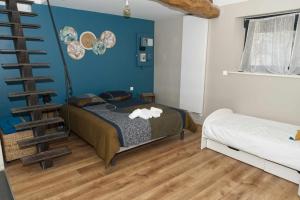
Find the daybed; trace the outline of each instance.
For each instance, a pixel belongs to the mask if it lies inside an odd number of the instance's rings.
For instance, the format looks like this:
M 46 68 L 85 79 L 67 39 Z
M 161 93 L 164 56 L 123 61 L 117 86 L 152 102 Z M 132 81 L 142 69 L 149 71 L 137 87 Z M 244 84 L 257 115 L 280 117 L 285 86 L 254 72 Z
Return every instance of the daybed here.
M 202 134 L 201 149 L 208 148 L 261 169 L 265 171 L 290 181 L 299 185 L 300 181 L 300 141 L 294 141 L 293 138 L 300 128 L 299 126 L 276 122 L 238 114 L 229 109 L 220 109 L 211 114 L 205 121 L 203 125 Z M 297 193 L 300 197 L 300 186 Z

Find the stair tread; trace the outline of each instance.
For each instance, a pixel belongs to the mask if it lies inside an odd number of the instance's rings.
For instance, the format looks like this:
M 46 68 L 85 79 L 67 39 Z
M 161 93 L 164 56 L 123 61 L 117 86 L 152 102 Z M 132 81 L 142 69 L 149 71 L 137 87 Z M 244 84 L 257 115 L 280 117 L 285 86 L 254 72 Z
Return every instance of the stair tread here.
M 49 63 L 9 63 L 7 64 L 2 64 L 2 67 L 7 69 L 11 68 L 14 69 L 20 67 L 24 67 L 28 66 L 35 67 L 48 67 L 50 66 Z
M 46 76 L 37 76 L 33 77 L 19 77 L 7 78 L 6 77 L 5 82 L 9 83 L 14 82 L 32 81 L 52 81 L 54 80 L 50 77 Z
M 19 124 L 15 125 L 15 129 L 18 131 L 28 129 L 39 127 L 45 126 L 53 124 L 57 124 L 65 121 L 60 117 L 53 117 L 55 118 L 51 118 L 39 120 L 34 121 L 26 122 Z
M 17 12 L 22 16 L 28 16 L 33 17 L 38 16 L 38 14 L 33 12 L 18 11 L 7 9 L 0 9 L 0 13 L 4 13 L 5 14 L 10 13 Z
M 71 150 L 66 147 L 62 147 L 60 148 L 54 149 L 43 152 L 33 155 L 22 158 L 21 160 L 23 164 L 24 165 L 28 165 L 40 162 L 42 161 L 51 159 L 59 157 L 70 154 L 71 152 Z
M 41 136 L 36 137 L 19 141 L 17 142 L 20 148 L 24 148 L 39 144 L 48 142 L 55 141 L 61 139 L 67 138 L 68 136 L 69 135 L 64 132 L 59 132 L 55 133 L 52 133 Z
M 23 4 L 30 4 L 30 5 L 34 4 L 34 1 L 24 0 L 18 0 L 15 2 Z M 0 0 L 1 1 L 6 2 L 6 0 Z
M 11 112 L 14 114 L 25 113 L 27 112 L 38 111 L 36 110 L 41 111 L 54 110 L 59 108 L 62 107 L 62 104 L 46 104 L 42 105 L 39 105 L 31 106 L 16 108 L 11 109 Z
M 30 36 L 18 36 L 4 35 L 0 35 L 0 39 L 5 40 L 11 40 L 18 39 L 22 39 L 30 41 L 44 41 L 42 37 Z
M 51 94 L 55 94 L 56 92 L 53 90 L 36 90 L 34 91 L 30 91 L 18 92 L 14 92 L 9 94 L 9 98 L 13 98 L 22 97 L 33 95 Z
M 36 24 L 31 24 L 23 23 L 19 24 L 21 23 L 10 22 L 0 21 L 0 26 L 7 26 L 9 27 L 15 25 L 19 25 L 24 28 L 28 28 L 37 29 L 41 27 L 40 25 Z
M 32 50 L 20 49 L 14 50 L 16 49 L 0 49 L 0 54 L 8 54 L 21 53 L 23 52 L 31 54 L 47 54 L 47 51 L 41 50 Z

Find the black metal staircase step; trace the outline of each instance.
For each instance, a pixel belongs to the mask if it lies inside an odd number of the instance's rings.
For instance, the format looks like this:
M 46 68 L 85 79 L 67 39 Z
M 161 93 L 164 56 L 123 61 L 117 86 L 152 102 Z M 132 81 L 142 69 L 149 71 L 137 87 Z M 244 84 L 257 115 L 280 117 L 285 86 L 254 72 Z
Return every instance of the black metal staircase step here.
M 68 136 L 69 135 L 64 132 L 56 132 L 58 133 L 54 133 L 43 135 L 45 136 L 40 136 L 24 140 L 20 141 L 17 142 L 20 148 L 25 148 L 39 144 L 43 143 L 50 142 L 58 140 L 67 138 Z
M 21 49 L 23 50 L 18 49 L 20 50 L 8 49 L 0 49 L 0 54 L 12 54 L 21 53 L 36 54 L 47 54 L 47 51 L 39 50 L 27 50 Z
M 23 164 L 24 165 L 28 165 L 36 163 L 47 160 L 63 156 L 70 154 L 71 154 L 71 150 L 66 147 L 62 147 L 60 148 L 54 149 L 43 152 L 33 155 L 22 158 L 21 160 Z
M 53 90 L 41 90 L 39 91 L 30 91 L 18 92 L 14 92 L 9 94 L 9 98 L 16 98 L 29 96 L 34 95 L 42 95 L 53 94 L 57 93 Z
M 39 68 L 46 67 L 50 67 L 49 63 L 9 63 L 7 64 L 2 64 L 2 67 L 6 69 L 14 69 L 22 67 L 30 67 Z
M 27 4 L 31 5 L 34 4 L 34 1 L 24 0 L 18 0 L 15 2 L 23 4 Z M 7 1 L 5 0 L 0 0 L 0 1 L 5 2 Z
M 54 80 L 50 77 L 44 76 L 36 76 L 34 77 L 21 77 L 9 78 L 5 79 L 5 82 L 10 83 L 14 83 L 28 81 L 37 81 L 35 82 L 42 81 L 52 81 Z
M 1 21 L 0 24 L 0 26 L 4 26 L 8 27 L 15 26 L 21 26 L 23 28 L 37 29 L 41 27 L 40 25 L 36 24 L 27 24 L 23 23 L 23 24 L 11 22 L 5 22 Z
M 54 117 L 56 118 L 51 118 L 39 120 L 34 121 L 26 122 L 19 124 L 15 125 L 15 129 L 18 131 L 28 129 L 39 127 L 47 126 L 48 125 L 57 124 L 65 121 L 60 117 Z
M 43 105 L 27 106 L 28 107 L 15 108 L 11 109 L 11 111 L 13 114 L 17 114 L 30 112 L 37 111 L 44 111 L 55 110 L 60 108 L 63 106 L 60 104 L 45 104 Z
M 4 35 L 0 35 L 0 40 L 12 40 L 23 39 L 29 41 L 43 41 L 45 40 L 41 37 L 24 36 L 16 36 Z
M 18 11 L 6 9 L 0 9 L 0 13 L 6 14 L 11 13 L 18 13 L 22 16 L 25 16 L 34 17 L 39 15 L 36 13 L 30 12 Z

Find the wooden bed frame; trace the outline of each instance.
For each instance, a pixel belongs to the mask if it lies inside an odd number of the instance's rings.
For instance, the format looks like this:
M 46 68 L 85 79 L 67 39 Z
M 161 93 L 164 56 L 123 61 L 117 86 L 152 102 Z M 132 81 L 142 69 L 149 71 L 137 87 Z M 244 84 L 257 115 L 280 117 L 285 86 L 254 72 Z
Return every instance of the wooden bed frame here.
M 120 151 L 115 155 L 111 161 L 111 166 L 115 166 L 116 165 L 116 161 L 118 157 L 119 156 L 124 153 L 127 152 L 128 152 L 141 148 L 145 146 L 150 145 L 157 142 L 164 140 L 171 137 L 173 137 L 176 135 L 170 135 L 172 136 L 163 137 L 156 139 L 152 140 L 148 142 L 143 143 L 138 145 L 132 146 L 127 148 L 121 147 Z M 180 134 L 180 140 L 184 140 L 185 134 L 184 135 L 184 130 L 182 130 Z
M 204 137 L 203 130 L 202 131 L 201 148 L 202 150 L 206 148 L 213 150 L 220 153 L 238 160 L 258 168 L 263 170 L 264 171 L 274 175 L 292 182 L 298 185 L 299 185 L 298 192 L 298 196 L 300 196 L 300 172 L 296 170 L 265 159 L 259 157 L 243 151 L 238 150 L 240 149 L 233 148 L 212 140 Z

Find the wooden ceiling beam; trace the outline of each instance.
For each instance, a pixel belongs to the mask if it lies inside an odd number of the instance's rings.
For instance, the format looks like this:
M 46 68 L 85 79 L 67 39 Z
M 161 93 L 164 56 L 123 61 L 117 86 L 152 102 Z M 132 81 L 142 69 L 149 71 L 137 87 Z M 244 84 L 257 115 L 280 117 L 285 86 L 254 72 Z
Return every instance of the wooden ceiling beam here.
M 204 18 L 210 19 L 213 18 L 217 18 L 220 14 L 220 10 L 214 3 L 213 5 L 213 0 L 158 0 L 159 2 L 163 2 L 162 3 L 175 8 L 180 9 L 190 14 Z

